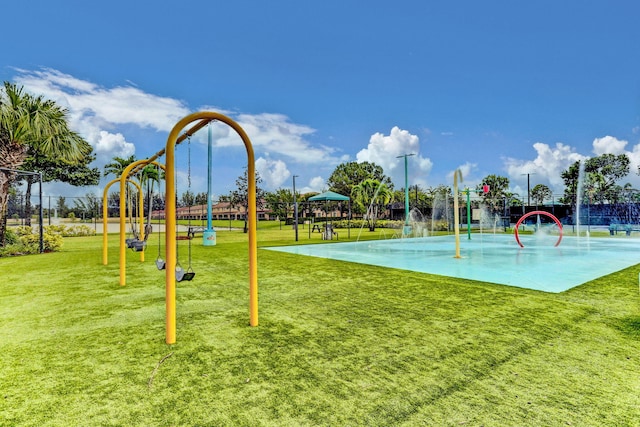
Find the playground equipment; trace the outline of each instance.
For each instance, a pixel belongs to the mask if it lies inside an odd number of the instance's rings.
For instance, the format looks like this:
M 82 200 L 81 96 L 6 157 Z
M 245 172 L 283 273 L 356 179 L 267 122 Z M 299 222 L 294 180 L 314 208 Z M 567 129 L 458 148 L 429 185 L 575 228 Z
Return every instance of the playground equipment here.
M 120 214 L 119 223 L 120 245 L 119 261 L 120 275 L 120 286 L 126 285 L 126 249 L 129 247 L 126 241 L 126 216 L 123 215 L 126 209 L 126 198 L 121 195 L 125 195 L 126 182 L 129 181 L 129 177 L 133 175 L 138 171 L 142 169 L 139 166 L 143 167 L 149 164 L 154 164 L 160 167 L 163 167 L 153 161 L 156 159 L 142 159 L 134 162 L 128 165 L 123 171 L 119 179 L 120 185 Z M 144 224 L 144 216 L 143 209 L 139 209 L 140 215 L 140 224 Z M 143 206 L 143 197 L 141 187 L 138 186 L 140 193 L 140 206 Z M 144 244 L 140 251 L 141 257 L 141 261 L 144 261 Z M 141 227 L 140 234 L 143 241 L 145 237 L 143 227 Z
M 527 218 L 533 215 L 542 215 L 550 217 L 556 224 L 559 229 L 559 236 L 557 241 L 554 246 L 558 246 L 562 239 L 563 235 L 563 231 L 561 222 L 552 214 L 545 211 L 532 211 L 522 216 L 518 221 L 515 226 L 515 230 L 514 235 L 516 240 L 520 247 L 524 247 L 519 238 L 519 234 L 518 230 L 521 223 Z
M 111 186 L 117 182 L 119 182 L 121 178 L 116 178 L 109 182 L 105 187 L 103 191 L 103 261 L 103 265 L 108 265 L 108 191 Z M 128 180 L 126 182 L 133 184 L 139 189 L 141 188 L 139 184 L 134 181 Z M 121 210 L 120 213 L 121 220 L 123 219 L 124 211 L 125 210 Z M 140 210 L 140 224 L 144 219 Z M 141 252 L 141 261 L 144 261 L 144 252 Z M 125 243 L 129 248 L 129 246 L 125 238 Z M 142 197 L 142 193 L 140 191 L 140 197 Z M 125 197 L 121 197 L 121 201 L 122 199 Z
M 181 266 L 178 255 L 178 243 L 176 240 L 176 257 L 175 278 L 177 282 L 186 281 L 190 281 L 195 277 L 195 273 L 190 262 L 192 261 L 191 246 L 193 237 L 191 223 L 191 202 L 189 202 L 187 218 L 188 218 L 188 231 L 185 240 L 188 240 L 188 267 L 186 270 Z M 187 175 L 188 187 L 188 193 L 191 189 L 191 139 L 189 136 L 188 141 L 188 171 Z
M 251 141 L 243 129 L 233 120 L 219 113 L 203 111 L 191 114 L 178 121 L 169 134 L 165 148 L 147 159 L 134 162 L 127 166 L 120 177 L 120 194 L 123 194 L 127 179 L 148 164 L 156 164 L 155 160 L 166 153 L 165 178 L 166 185 L 165 198 L 165 221 L 166 226 L 165 241 L 165 260 L 161 259 L 159 251 L 156 264 L 159 270 L 165 269 L 166 336 L 165 340 L 167 344 L 174 344 L 176 340 L 176 280 L 176 267 L 179 267 L 177 257 L 176 234 L 176 223 L 175 148 L 183 141 L 191 136 L 211 122 L 219 121 L 229 126 L 239 135 L 245 146 L 247 154 L 248 204 L 249 276 L 249 325 L 258 327 L 258 294 L 257 271 L 257 218 L 255 172 L 255 158 Z M 120 284 L 124 286 L 126 282 L 125 221 L 121 214 L 120 219 Z M 187 280 L 191 272 L 188 267 L 180 280 Z M 121 197 L 120 202 L 120 211 L 125 212 L 125 199 Z M 197 123 L 180 135 L 181 130 L 193 122 Z M 106 243 L 104 247 L 106 252 Z
M 212 225 L 212 168 L 213 148 L 212 127 L 210 122 L 208 126 L 208 163 L 207 186 L 207 226 L 203 233 L 203 246 L 216 246 L 216 233 Z
M 467 228 L 467 237 L 469 241 L 471 238 L 471 210 L 470 193 L 473 192 L 477 194 L 481 193 L 485 194 L 489 192 L 490 186 L 484 183 L 482 190 L 473 190 L 469 188 L 465 188 L 462 192 L 466 194 L 466 198 Z
M 128 191 L 128 212 L 127 216 L 129 221 L 130 231 L 133 236 L 134 237 L 125 239 L 126 244 L 128 248 L 138 252 L 143 252 L 147 242 L 148 235 L 148 231 L 144 225 L 144 214 L 143 205 L 144 201 L 142 189 L 142 185 L 134 182 L 133 180 L 129 182 L 135 184 L 138 190 L 138 201 L 136 206 L 140 219 L 136 224 L 133 219 L 133 209 L 135 201 L 131 191 Z M 144 261 L 144 255 L 141 253 L 141 261 Z M 140 228 L 140 232 L 138 232 L 138 225 Z
M 160 231 L 161 221 L 159 215 L 157 224 L 158 226 L 158 233 L 157 231 L 158 239 L 158 251 L 155 263 L 158 270 L 164 270 L 166 265 L 166 261 L 162 258 L 161 249 L 161 238 Z M 160 171 L 160 165 L 154 162 L 158 173 L 158 177 L 160 177 L 159 169 Z M 158 182 L 158 192 L 160 193 L 161 189 L 160 184 L 160 179 Z M 163 171 L 166 168 L 162 167 Z
M 454 210 L 455 242 L 456 251 L 455 258 L 461 258 L 460 253 L 459 221 L 458 183 L 458 176 L 461 183 L 463 179 L 461 170 L 457 169 L 454 173 Z M 468 188 L 462 191 L 466 194 L 467 224 L 467 231 L 468 239 L 471 240 L 471 220 L 470 197 L 470 192 L 473 191 L 477 193 L 488 193 L 490 188 L 488 184 L 483 184 L 482 190 L 472 190 Z
M 172 344 L 176 343 L 176 277 L 175 272 L 177 263 L 176 238 L 176 199 L 175 176 L 175 148 L 181 140 L 189 137 L 212 121 L 217 121 L 227 124 L 239 135 L 243 142 L 247 151 L 248 203 L 248 216 L 249 228 L 248 232 L 249 246 L 249 298 L 250 326 L 258 326 L 258 295 L 257 272 L 257 220 L 255 174 L 255 159 L 252 145 L 249 138 L 243 129 L 233 120 L 219 113 L 203 111 L 191 114 L 180 120 L 172 129 L 167 140 L 165 149 L 160 152 L 156 156 L 166 153 L 166 191 L 165 195 L 166 207 L 166 262 L 165 266 L 166 288 L 166 344 Z M 193 122 L 197 122 L 180 137 L 179 133 L 187 126 Z

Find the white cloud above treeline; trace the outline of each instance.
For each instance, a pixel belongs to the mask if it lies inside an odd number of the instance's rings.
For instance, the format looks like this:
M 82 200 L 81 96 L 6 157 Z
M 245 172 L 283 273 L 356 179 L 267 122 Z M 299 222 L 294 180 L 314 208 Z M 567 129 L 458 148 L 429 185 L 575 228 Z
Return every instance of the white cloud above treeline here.
M 548 182 L 553 191 L 560 192 L 564 189 L 564 185 L 561 175 L 570 165 L 587 157 L 576 152 L 574 148 L 568 145 L 561 143 L 557 143 L 553 146 L 539 142 L 535 142 L 533 147 L 537 154 L 536 158 L 532 160 L 523 160 L 511 158 L 506 158 L 504 162 L 508 176 L 512 184 L 519 182 L 526 184 L 527 180 L 527 174 L 534 177 L 535 182 Z
M 101 167 L 116 156 L 125 157 L 134 155 L 140 159 L 155 153 L 162 147 L 163 137 L 159 141 L 154 135 L 153 142 L 144 140 L 132 141 L 132 130 L 137 135 L 144 130 L 166 133 L 182 118 L 193 111 L 181 100 L 150 94 L 130 84 L 109 88 L 73 76 L 54 69 L 45 68 L 33 71 L 18 69 L 14 81 L 30 92 L 51 99 L 68 110 L 70 127 L 79 133 L 94 147 L 97 158 L 95 165 Z M 217 111 L 230 117 L 240 125 L 250 137 L 257 158 L 256 165 L 264 180 L 266 189 L 271 190 L 285 184 L 291 173 L 288 164 L 307 165 L 315 164 L 336 165 L 350 158 L 337 148 L 314 144 L 309 139 L 316 131 L 308 125 L 293 123 L 287 115 L 271 113 L 248 114 L 234 112 L 220 108 L 203 107 L 198 109 Z M 235 132 L 227 126 L 214 126 L 214 142 L 217 147 L 242 146 L 242 142 Z M 206 132 L 200 132 L 193 140 L 203 143 L 207 140 Z M 238 165 L 240 176 L 242 165 Z
M 407 165 L 410 185 L 416 184 L 425 185 L 427 177 L 433 166 L 431 159 L 424 157 L 420 154 L 420 142 L 418 136 L 413 134 L 396 126 L 391 129 L 389 135 L 385 135 L 379 132 L 372 135 L 366 148 L 357 153 L 356 158 L 358 162 L 369 162 L 374 163 L 382 167 L 386 175 L 390 176 L 396 188 L 403 188 L 405 184 L 404 181 L 405 172 L 404 167 L 404 157 L 398 157 L 407 154 L 414 154 L 408 158 Z
M 591 156 L 578 153 L 573 147 L 559 142 L 553 146 L 540 142 L 533 143 L 533 147 L 537 154 L 536 158 L 532 160 L 525 160 L 510 158 L 506 158 L 504 162 L 506 170 L 512 184 L 517 183 L 526 187 L 526 174 L 530 174 L 530 178 L 537 182 L 548 183 L 554 192 L 562 193 L 564 189 L 564 183 L 561 177 L 562 172 L 566 170 L 575 162 L 584 160 L 592 156 L 598 156 L 604 154 L 626 154 L 630 160 L 630 173 L 624 182 L 631 182 L 637 185 L 640 181 L 636 173 L 640 164 L 640 144 L 636 144 L 631 150 L 627 150 L 628 141 L 621 140 L 611 135 L 593 139 Z
M 53 100 L 68 109 L 71 128 L 78 132 L 94 147 L 97 157 L 94 166 L 101 167 L 115 156 L 124 157 L 135 155 L 140 158 L 153 154 L 161 148 L 168 132 L 181 118 L 194 110 L 183 101 L 149 93 L 130 83 L 112 87 L 107 87 L 49 68 L 34 70 L 17 69 L 13 80 L 30 92 Z M 265 112 L 253 114 L 230 111 L 224 108 L 204 106 L 196 109 L 217 111 L 236 120 L 249 135 L 254 146 L 257 168 L 265 182 L 264 189 L 273 190 L 281 186 L 290 188 L 291 174 L 300 175 L 300 191 L 322 191 L 326 186 L 326 180 L 336 165 L 354 158 L 339 148 L 312 142 L 317 130 L 308 125 L 296 123 L 284 114 Z M 535 159 L 504 158 L 503 165 L 513 187 L 526 185 L 526 173 L 533 174 L 532 182 L 549 184 L 555 192 L 563 192 L 561 173 L 576 161 L 604 153 L 627 154 L 631 160 L 631 171 L 628 181 L 636 185 L 640 184 L 640 178 L 636 173 L 640 164 L 640 144 L 633 145 L 625 140 L 608 135 L 593 139 L 592 153 L 580 153 L 573 147 L 560 141 L 553 145 L 542 142 L 534 142 Z M 362 149 L 354 156 L 357 162 L 369 161 L 380 165 L 398 189 L 404 187 L 404 159 L 397 157 L 407 154 L 415 154 L 408 158 L 409 183 L 425 187 L 433 168 L 432 159 L 422 155 L 420 137 L 395 125 L 387 135 L 381 131 L 373 133 L 368 141 L 362 141 Z M 243 148 L 239 137 L 227 126 L 213 126 L 215 146 Z M 460 165 L 466 185 L 472 185 L 482 179 L 478 172 L 482 165 L 470 162 Z M 206 141 L 206 132 L 199 132 L 193 140 L 202 144 Z M 238 163 L 237 170 L 228 171 L 229 176 L 240 176 L 244 165 Z M 454 136 L 454 132 L 442 132 L 447 136 Z M 634 128 L 632 134 L 637 135 L 640 131 Z M 139 135 L 151 135 L 147 140 Z M 233 180 L 229 179 L 228 186 L 233 186 Z M 430 182 L 435 186 L 441 182 Z M 196 192 L 204 189 L 194 188 Z

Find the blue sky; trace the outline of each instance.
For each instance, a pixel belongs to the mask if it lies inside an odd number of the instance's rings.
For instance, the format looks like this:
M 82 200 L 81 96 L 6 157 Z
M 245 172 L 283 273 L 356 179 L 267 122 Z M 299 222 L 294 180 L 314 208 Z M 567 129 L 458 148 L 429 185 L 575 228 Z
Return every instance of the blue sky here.
M 169 131 L 184 114 L 207 109 L 225 114 L 242 124 L 254 143 L 258 168 L 267 190 L 290 188 L 295 174 L 297 189 L 320 191 L 337 164 L 346 161 L 372 161 L 382 166 L 398 188 L 404 187 L 402 153 L 414 153 L 409 162 L 409 183 L 425 186 L 450 185 L 453 170 L 462 168 L 465 184 L 474 185 L 490 174 L 508 176 L 513 191 L 526 195 L 526 172 L 531 174 L 531 186 L 541 182 L 562 193 L 560 173 L 576 160 L 604 153 L 629 153 L 634 172 L 640 163 L 640 25 L 640 3 L 633 1 L 449 1 L 326 1 L 320 2 L 282 1 L 119 1 L 35 1 L 3 4 L 1 79 L 23 84 L 27 90 L 47 95 L 69 109 L 72 124 L 96 149 L 98 167 L 115 156 L 148 157 L 163 148 Z M 247 163 L 242 145 L 220 123 L 214 127 L 214 194 L 227 194 Z M 192 139 L 192 191 L 206 191 L 206 131 Z M 177 191 L 186 191 L 187 149 L 181 145 L 177 153 L 182 180 Z M 44 193 L 78 195 L 90 191 L 51 184 Z M 640 188 L 640 177 L 633 172 L 626 181 Z

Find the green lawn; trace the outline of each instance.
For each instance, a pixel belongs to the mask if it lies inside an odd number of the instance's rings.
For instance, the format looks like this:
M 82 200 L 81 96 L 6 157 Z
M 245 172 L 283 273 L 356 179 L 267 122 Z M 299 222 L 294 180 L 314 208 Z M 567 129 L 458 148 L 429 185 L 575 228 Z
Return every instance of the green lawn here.
M 110 235 L 109 266 L 101 264 L 101 237 L 66 238 L 63 252 L 0 259 L 0 425 L 13 426 L 366 426 L 637 426 L 640 419 L 640 297 L 638 283 L 640 264 L 557 295 L 484 283 L 259 250 L 260 326 L 248 327 L 248 276 L 246 235 L 239 231 L 219 231 L 216 247 L 202 247 L 198 239 L 192 244 L 195 280 L 177 284 L 177 344 L 165 345 L 164 274 L 155 268 L 156 236 L 151 236 L 145 263 L 139 263 L 139 254 L 128 251 L 127 286 L 119 287 L 117 235 Z M 259 228 L 259 245 L 293 244 L 293 231 L 284 225 Z M 299 244 L 309 243 L 307 230 L 301 230 Z M 379 238 L 379 232 L 364 232 L 364 238 Z M 322 243 L 317 232 L 311 242 Z

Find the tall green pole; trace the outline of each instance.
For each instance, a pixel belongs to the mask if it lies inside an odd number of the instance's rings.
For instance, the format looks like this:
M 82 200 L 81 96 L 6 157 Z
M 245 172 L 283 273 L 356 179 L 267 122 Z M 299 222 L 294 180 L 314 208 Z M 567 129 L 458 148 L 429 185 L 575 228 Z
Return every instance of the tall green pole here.
M 207 229 L 206 231 L 210 232 L 213 230 L 212 223 L 212 174 L 211 170 L 212 166 L 213 149 L 212 138 L 212 126 L 210 122 L 208 125 L 208 162 L 207 189 Z
M 409 199 L 408 178 L 408 162 L 406 154 L 404 157 L 405 183 L 405 226 L 409 226 Z
M 405 222 L 403 230 L 403 235 L 407 235 L 411 233 L 411 230 L 409 222 L 409 200 L 408 177 L 408 157 L 415 154 L 405 154 L 397 157 L 398 158 L 404 157 L 405 184 Z
M 467 203 L 467 207 L 466 205 L 467 211 L 467 228 L 468 240 L 472 239 L 471 238 L 471 218 L 470 197 L 470 189 L 468 188 L 466 189 Z

